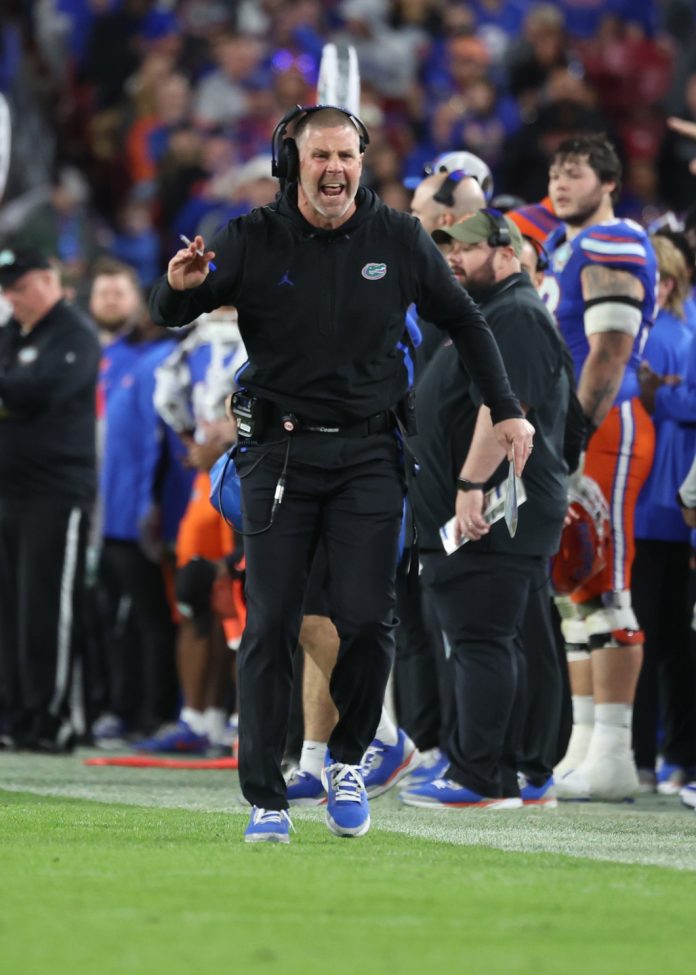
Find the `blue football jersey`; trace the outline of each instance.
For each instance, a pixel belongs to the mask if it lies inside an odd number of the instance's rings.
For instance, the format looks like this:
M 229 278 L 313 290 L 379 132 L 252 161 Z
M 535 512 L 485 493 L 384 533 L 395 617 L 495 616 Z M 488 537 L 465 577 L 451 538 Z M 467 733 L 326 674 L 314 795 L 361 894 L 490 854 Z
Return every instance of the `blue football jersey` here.
M 587 265 L 599 265 L 633 274 L 643 284 L 642 320 L 615 404 L 620 403 L 639 394 L 637 371 L 649 330 L 655 317 L 658 273 L 656 256 L 646 231 L 633 221 L 614 219 L 585 229 L 571 241 L 566 239 L 564 224 L 556 229 L 545 243 L 550 256 L 550 266 L 540 292 L 553 315 L 572 355 L 577 379 L 589 352 L 589 345 L 584 326 L 584 302 L 581 283 L 581 272 Z

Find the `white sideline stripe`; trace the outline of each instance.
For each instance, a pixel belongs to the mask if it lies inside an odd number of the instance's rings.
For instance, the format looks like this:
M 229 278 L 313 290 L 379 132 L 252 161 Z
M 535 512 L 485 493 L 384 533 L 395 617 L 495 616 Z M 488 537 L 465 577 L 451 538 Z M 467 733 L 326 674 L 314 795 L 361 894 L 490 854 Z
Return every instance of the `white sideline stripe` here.
M 66 698 L 70 669 L 73 614 L 73 599 L 78 553 L 79 532 L 82 512 L 79 508 L 73 508 L 70 513 L 67 526 L 61 585 L 57 640 L 57 656 L 54 692 L 49 711 L 55 716 L 59 715 Z
M 646 251 L 644 246 L 638 243 L 614 242 L 605 242 L 599 241 L 593 238 L 584 238 L 580 243 L 581 249 L 591 252 L 616 256 L 638 256 L 646 258 Z
M 372 829 L 410 836 L 418 839 L 461 846 L 480 846 L 509 852 L 557 854 L 576 858 L 696 872 L 696 831 L 693 811 L 681 806 L 675 797 L 672 814 L 643 810 L 622 805 L 562 803 L 558 810 L 472 811 L 430 811 L 393 806 L 387 799 L 372 802 Z M 109 782 L 99 786 L 74 783 L 36 785 L 36 774 L 30 774 L 33 760 L 20 771 L 27 780 L 10 782 L 7 773 L 0 789 L 63 798 L 75 798 L 107 804 L 122 804 L 141 807 L 182 809 L 210 813 L 232 813 L 248 819 L 249 808 L 241 799 L 226 790 L 223 798 L 218 787 L 202 786 L 196 799 L 182 794 L 180 781 L 169 781 L 178 774 L 160 770 L 154 778 L 141 768 L 137 771 L 144 781 L 132 792 L 133 779 L 114 775 L 119 772 L 132 773 L 129 769 L 108 768 Z M 51 769 L 57 780 L 71 775 L 77 759 L 51 757 Z M 324 821 L 325 809 L 297 808 L 290 811 L 296 825 L 304 820 Z M 102 775 L 105 769 L 84 769 L 85 775 Z M 2 760 L 12 762 L 15 757 L 8 755 Z M 205 776 L 205 772 L 193 772 L 197 776 Z
M 613 587 L 615 591 L 625 590 L 625 579 L 623 571 L 626 543 L 625 531 L 623 523 L 624 507 L 624 498 L 634 436 L 634 425 L 631 402 L 625 401 L 621 404 L 620 411 L 622 423 L 621 428 L 621 441 L 619 451 L 619 457 L 612 494 L 612 530 L 614 545 L 614 574 Z

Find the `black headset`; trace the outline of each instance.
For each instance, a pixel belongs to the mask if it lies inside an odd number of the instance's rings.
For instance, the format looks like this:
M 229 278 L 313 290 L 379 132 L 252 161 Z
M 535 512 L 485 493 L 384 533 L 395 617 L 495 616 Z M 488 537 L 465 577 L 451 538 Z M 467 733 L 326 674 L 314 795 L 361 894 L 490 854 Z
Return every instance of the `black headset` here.
M 287 130 L 292 123 L 321 110 L 330 109 L 340 112 L 348 119 L 355 128 L 359 136 L 359 150 L 362 155 L 369 142 L 369 134 L 364 124 L 358 117 L 347 110 L 337 106 L 320 104 L 312 106 L 301 106 L 299 104 L 283 116 L 275 128 L 271 138 L 272 160 L 272 175 L 278 178 L 283 189 L 286 182 L 296 182 L 299 175 L 299 154 L 296 142 L 294 138 L 287 136 Z
M 523 235 L 525 240 L 530 241 L 537 255 L 537 261 L 536 268 L 537 272 L 543 273 L 549 269 L 550 265 L 550 257 L 543 243 L 535 238 L 527 235 Z
M 487 240 L 488 245 L 492 248 L 498 247 L 511 246 L 512 242 L 510 231 L 503 214 L 499 209 L 488 207 L 481 210 L 488 218 L 493 229 Z
M 447 174 L 438 190 L 433 196 L 433 200 L 448 207 L 453 207 L 455 202 L 454 197 L 455 190 L 460 181 L 468 175 L 464 170 L 454 170 Z

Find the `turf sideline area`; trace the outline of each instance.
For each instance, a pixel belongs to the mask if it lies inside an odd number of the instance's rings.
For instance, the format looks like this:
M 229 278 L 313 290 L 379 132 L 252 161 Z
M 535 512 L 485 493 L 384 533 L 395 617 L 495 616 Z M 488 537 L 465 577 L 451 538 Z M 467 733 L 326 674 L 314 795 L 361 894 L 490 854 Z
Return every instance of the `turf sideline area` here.
M 587 859 L 696 871 L 696 814 L 682 806 L 676 797 L 646 796 L 632 804 L 561 804 L 558 810 L 522 810 L 511 812 L 472 811 L 458 812 L 410 809 L 401 805 L 392 793 L 372 802 L 373 831 L 403 834 L 428 841 L 530 853 L 552 853 Z M 7 754 L 0 755 L 0 790 L 135 806 L 235 813 L 240 836 L 248 812 L 239 794 L 236 774 L 228 771 L 189 771 L 85 766 L 82 760 L 96 753 L 83 749 L 74 756 L 63 758 Z M 300 836 L 304 820 L 323 820 L 324 810 L 302 810 L 292 812 Z

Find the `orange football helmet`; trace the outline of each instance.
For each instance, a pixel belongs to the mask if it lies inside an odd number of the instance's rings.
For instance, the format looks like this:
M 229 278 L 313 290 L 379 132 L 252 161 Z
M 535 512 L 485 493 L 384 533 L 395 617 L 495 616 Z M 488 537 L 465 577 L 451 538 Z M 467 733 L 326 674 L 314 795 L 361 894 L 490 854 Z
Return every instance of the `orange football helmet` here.
M 597 483 L 589 477 L 583 475 L 572 480 L 569 489 L 569 520 L 563 529 L 558 552 L 552 559 L 551 574 L 552 585 L 558 594 L 570 595 L 585 584 L 605 567 L 607 560 L 607 552 L 610 539 L 610 524 L 608 503 Z

